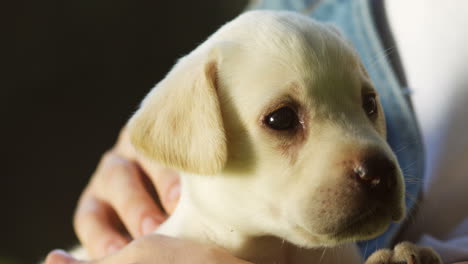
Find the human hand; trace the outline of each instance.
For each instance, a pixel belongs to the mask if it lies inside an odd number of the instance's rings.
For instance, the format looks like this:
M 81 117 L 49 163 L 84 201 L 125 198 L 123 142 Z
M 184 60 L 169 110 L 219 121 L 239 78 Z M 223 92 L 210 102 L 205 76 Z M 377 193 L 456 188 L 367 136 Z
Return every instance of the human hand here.
M 98 260 L 90 261 L 80 261 L 75 259 L 68 254 L 62 251 L 55 251 L 50 253 L 46 260 L 45 264 L 125 264 L 130 263 L 149 264 L 153 263 L 170 264 L 184 264 L 188 263 L 195 264 L 253 264 L 234 257 L 224 250 L 207 246 L 193 242 L 178 239 L 160 235 L 151 234 L 135 240 L 121 250 L 115 253 Z
M 75 231 L 83 245 L 93 259 L 102 257 L 123 247 L 133 238 L 138 238 L 155 230 L 167 217 L 166 213 L 158 206 L 154 199 L 156 190 L 163 207 L 168 214 L 172 213 L 178 201 L 180 190 L 179 177 L 175 172 L 161 167 L 137 155 L 124 128 L 114 148 L 104 154 L 93 176 L 81 196 L 75 213 L 74 222 Z

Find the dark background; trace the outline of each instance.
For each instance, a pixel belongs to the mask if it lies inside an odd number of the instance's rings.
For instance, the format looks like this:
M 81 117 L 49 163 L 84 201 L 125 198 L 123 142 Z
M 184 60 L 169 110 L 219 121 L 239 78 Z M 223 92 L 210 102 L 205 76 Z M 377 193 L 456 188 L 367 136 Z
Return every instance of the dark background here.
M 160 80 L 179 57 L 189 52 L 220 26 L 243 10 L 246 0 L 221 1 L 217 0 L 190 1 L 152 1 L 108 0 L 44 1 L 17 1 L 11 14 L 13 41 L 12 47 L 6 50 L 13 59 L 7 65 L 6 83 L 1 89 L 1 138 L 3 142 L 1 149 L 2 170 L 0 185 L 0 225 L 2 229 L 0 243 L 0 256 L 11 258 L 17 263 L 33 263 L 53 248 L 66 248 L 76 243 L 72 227 L 72 216 L 76 201 L 104 151 L 112 146 L 120 129 L 152 86 Z

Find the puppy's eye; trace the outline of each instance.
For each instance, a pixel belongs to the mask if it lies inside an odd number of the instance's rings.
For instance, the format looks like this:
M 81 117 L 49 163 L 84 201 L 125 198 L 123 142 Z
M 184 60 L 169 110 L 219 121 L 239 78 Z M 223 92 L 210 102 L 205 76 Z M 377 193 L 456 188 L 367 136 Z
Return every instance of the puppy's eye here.
M 267 126 L 275 130 L 288 130 L 296 128 L 299 123 L 298 117 L 295 111 L 291 108 L 286 106 L 278 109 L 266 116 L 265 120 L 264 121 Z
M 375 94 L 366 94 L 368 95 L 364 95 L 363 101 L 363 105 L 362 106 L 364 110 L 369 117 L 374 116 L 377 112 L 377 103 Z

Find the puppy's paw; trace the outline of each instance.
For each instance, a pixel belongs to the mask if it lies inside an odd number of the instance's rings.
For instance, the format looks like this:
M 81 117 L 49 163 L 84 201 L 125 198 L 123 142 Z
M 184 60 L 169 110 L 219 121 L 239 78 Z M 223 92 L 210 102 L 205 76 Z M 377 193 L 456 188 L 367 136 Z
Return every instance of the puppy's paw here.
M 385 249 L 379 250 L 375 252 L 366 260 L 365 264 L 443 264 L 439 256 L 435 251 L 430 248 L 426 247 L 421 247 L 413 244 L 409 242 L 403 242 L 396 245 L 393 250 Z

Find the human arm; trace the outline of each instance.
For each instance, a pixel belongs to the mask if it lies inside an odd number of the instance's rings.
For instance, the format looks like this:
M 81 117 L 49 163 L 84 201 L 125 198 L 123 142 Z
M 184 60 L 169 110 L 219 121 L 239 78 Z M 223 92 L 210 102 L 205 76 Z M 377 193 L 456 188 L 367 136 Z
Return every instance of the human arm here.
M 193 242 L 155 234 L 151 234 L 135 240 L 122 249 L 116 252 L 98 260 L 86 261 L 77 260 L 66 253 L 62 251 L 55 251 L 50 253 L 46 260 L 45 264 L 122 264 L 133 263 L 148 264 L 152 263 L 171 264 L 184 264 L 188 263 L 197 264 L 252 264 L 252 263 L 238 259 L 234 257 L 224 250 L 207 246 Z

